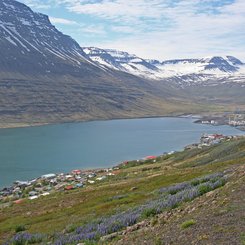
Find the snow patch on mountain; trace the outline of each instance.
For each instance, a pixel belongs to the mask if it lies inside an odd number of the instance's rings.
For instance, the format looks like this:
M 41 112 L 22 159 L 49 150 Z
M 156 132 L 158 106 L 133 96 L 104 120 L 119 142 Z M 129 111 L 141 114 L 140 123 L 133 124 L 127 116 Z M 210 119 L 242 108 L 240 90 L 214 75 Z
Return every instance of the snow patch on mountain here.
M 126 52 L 110 49 L 101 49 L 94 47 L 84 48 L 84 52 L 95 62 L 105 67 L 126 72 L 138 76 L 151 79 L 161 80 L 171 78 L 179 78 L 179 83 L 190 84 L 210 83 L 210 81 L 222 80 L 224 82 L 228 81 L 244 83 L 245 65 L 238 59 L 232 56 L 219 57 L 221 56 L 206 57 L 199 59 L 181 59 L 161 61 L 156 60 L 144 59 L 128 53 Z

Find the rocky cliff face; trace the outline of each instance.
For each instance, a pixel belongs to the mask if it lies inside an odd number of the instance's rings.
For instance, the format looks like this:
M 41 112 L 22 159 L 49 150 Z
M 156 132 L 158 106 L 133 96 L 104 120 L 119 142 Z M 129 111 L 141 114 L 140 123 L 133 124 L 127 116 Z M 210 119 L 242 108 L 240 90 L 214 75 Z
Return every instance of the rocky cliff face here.
M 87 67 L 90 65 L 86 56 L 80 47 L 72 38 L 61 33 L 50 23 L 48 16 L 38 13 L 33 12 L 30 8 L 23 4 L 12 0 L 2 0 L 0 3 L 0 11 L 1 15 L 0 22 L 0 53 L 1 57 L 0 59 L 1 71 L 33 73 L 43 74 L 48 73 L 66 73 L 67 71 L 75 73 L 80 69 Z

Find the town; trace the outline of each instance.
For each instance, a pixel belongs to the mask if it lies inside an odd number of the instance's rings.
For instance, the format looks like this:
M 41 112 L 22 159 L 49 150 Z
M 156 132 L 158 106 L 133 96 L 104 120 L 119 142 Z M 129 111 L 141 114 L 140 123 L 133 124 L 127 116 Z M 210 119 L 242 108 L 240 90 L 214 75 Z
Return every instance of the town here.
M 222 125 L 229 125 L 237 128 L 241 130 L 245 130 L 245 112 L 238 111 L 238 112 L 224 114 L 221 116 L 205 116 L 202 118 L 197 120 L 196 123 L 206 124 L 215 125 L 213 126 Z
M 28 181 L 15 181 L 12 186 L 8 187 L 4 187 L 0 192 L 0 208 L 8 206 L 11 204 L 19 204 L 27 200 L 33 200 L 41 197 L 46 196 L 59 191 L 70 191 L 76 189 L 81 188 L 98 183 L 116 175 L 120 173 L 120 168 L 130 167 L 146 163 L 155 163 L 159 157 L 163 157 L 170 156 L 176 152 L 172 151 L 159 156 L 148 156 L 138 160 L 125 161 L 111 168 L 102 169 L 86 170 L 74 170 L 69 173 L 63 174 L 65 173 L 53 174 L 53 173 L 42 175 L 41 177 Z M 200 139 L 199 143 L 192 144 L 185 147 L 184 150 L 189 150 L 193 149 L 198 148 L 208 147 L 215 144 L 218 144 L 223 141 L 228 141 L 232 139 L 237 139 L 244 138 L 245 136 L 225 136 L 221 134 L 203 134 Z
M 53 174 L 53 173 L 42 175 L 41 177 L 28 181 L 15 181 L 11 187 L 6 187 L 0 190 L 0 203 L 6 203 L 13 202 L 14 204 L 18 204 L 22 202 L 26 199 L 33 200 L 50 194 L 59 191 L 68 191 L 79 188 L 83 188 L 86 185 L 94 184 L 97 181 L 101 181 L 105 179 L 109 176 L 115 175 L 114 171 L 118 168 L 110 168 L 108 169 L 96 169 L 92 171 L 86 170 L 74 170 L 69 173 L 63 174 L 65 173 Z

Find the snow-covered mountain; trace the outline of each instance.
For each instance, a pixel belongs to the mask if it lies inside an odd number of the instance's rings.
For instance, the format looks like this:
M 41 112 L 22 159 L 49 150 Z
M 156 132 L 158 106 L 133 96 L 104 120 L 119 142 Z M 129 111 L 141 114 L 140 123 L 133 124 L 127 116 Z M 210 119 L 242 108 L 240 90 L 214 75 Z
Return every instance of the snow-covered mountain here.
M 163 115 L 174 113 L 190 113 L 195 109 L 199 114 L 199 108 L 205 108 L 205 105 L 228 105 L 233 104 L 244 105 L 245 101 L 244 93 L 245 85 L 244 66 L 241 61 L 233 57 L 214 57 L 202 59 L 188 59 L 164 61 L 146 60 L 131 54 L 110 49 L 106 50 L 95 48 L 81 48 L 75 40 L 57 30 L 50 22 L 48 16 L 33 12 L 29 7 L 14 0 L 0 0 L 0 123 L 25 123 L 56 122 L 82 120 L 134 117 Z
M 173 78 L 182 78 L 184 83 L 199 83 L 213 79 L 221 79 L 228 78 L 234 81 L 244 81 L 245 75 L 245 65 L 238 59 L 232 56 L 221 57 L 217 56 L 199 59 L 181 59 L 161 61 L 155 60 L 146 60 L 130 54 L 120 51 L 108 49 L 102 49 L 91 47 L 87 48 L 83 48 L 84 52 L 95 62 L 103 66 L 127 72 L 142 77 L 159 80 Z
M 70 37 L 57 30 L 50 22 L 48 16 L 33 11 L 26 5 L 14 0 L 0 0 L 0 123 L 5 122 L 54 122 L 122 117 L 137 115 L 142 115 L 159 112 L 165 98 L 160 96 L 152 83 L 146 80 L 118 70 L 105 68 L 92 61 L 84 52 L 77 42 Z
M 114 50 L 112 49 L 101 49 L 93 47 L 89 47 L 87 48 L 83 48 L 84 52 L 95 62 L 105 67 L 108 67 L 113 69 L 122 71 L 130 73 L 139 76 L 144 76 L 149 77 L 151 76 L 153 72 L 157 72 L 158 68 L 145 60 L 140 58 L 135 55 L 132 55 L 126 52 Z
M 48 16 L 39 13 L 33 12 L 30 8 L 23 4 L 13 0 L 1 0 L 0 3 L 0 52 L 1 56 L 0 61 L 1 70 L 10 71 L 18 68 L 20 72 L 24 72 L 29 71 L 41 73 L 49 73 L 53 71 L 63 70 L 66 71 L 72 67 L 76 68 L 91 63 L 90 61 L 79 45 L 70 37 L 57 30 L 50 22 Z

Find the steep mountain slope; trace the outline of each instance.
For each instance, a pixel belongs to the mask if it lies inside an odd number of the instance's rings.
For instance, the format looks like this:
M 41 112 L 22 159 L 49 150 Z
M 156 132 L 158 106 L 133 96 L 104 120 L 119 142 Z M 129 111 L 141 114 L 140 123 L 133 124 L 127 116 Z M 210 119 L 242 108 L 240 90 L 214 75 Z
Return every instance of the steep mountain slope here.
M 48 16 L 34 12 L 28 7 L 18 2 L 11 0 L 2 0 L 0 4 L 1 17 L 0 21 L 1 49 L 1 57 L 5 57 L 0 59 L 1 72 L 21 72 L 39 74 L 55 72 L 61 72 L 65 74 L 68 70 L 76 73 L 78 68 L 88 69 L 90 67 L 88 59 L 79 46 L 73 39 L 68 36 L 64 35 L 51 25 Z
M 177 103 L 167 102 L 174 95 L 173 89 L 167 87 L 156 89 L 155 85 L 149 81 L 118 70 L 106 69 L 94 62 L 85 54 L 80 46 L 71 38 L 58 31 L 50 22 L 46 15 L 33 12 L 29 7 L 14 0 L 2 0 L 0 4 L 0 109 L 1 124 L 6 122 L 6 127 L 11 123 L 36 123 L 84 120 L 99 118 L 111 118 L 124 117 L 162 115 L 169 111 L 177 111 Z

